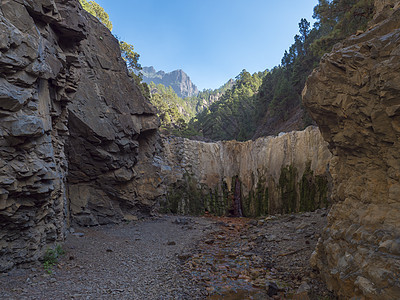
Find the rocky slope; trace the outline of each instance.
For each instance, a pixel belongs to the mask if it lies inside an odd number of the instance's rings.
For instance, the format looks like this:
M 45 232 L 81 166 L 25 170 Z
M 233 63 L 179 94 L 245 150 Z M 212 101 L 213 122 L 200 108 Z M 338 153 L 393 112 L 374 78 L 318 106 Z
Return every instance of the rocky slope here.
M 201 214 L 206 211 L 222 215 L 235 215 L 256 216 L 277 213 L 314 210 L 318 207 L 327 205 L 329 201 L 329 174 L 327 170 L 331 155 L 322 139 L 318 129 L 310 127 L 300 132 L 291 132 L 278 137 L 268 137 L 246 142 L 227 141 L 214 143 L 208 143 L 178 138 L 165 138 L 163 142 L 163 158 L 158 162 L 162 171 L 161 178 L 166 189 L 166 199 L 161 204 L 161 209 L 168 212 Z
M 142 71 L 143 75 L 143 82 L 148 83 L 153 82 L 156 84 L 162 84 L 166 87 L 171 86 L 172 88 L 180 98 L 184 98 L 194 96 L 196 96 L 199 92 L 197 88 L 191 81 L 189 76 L 182 70 L 175 70 L 171 72 L 166 73 L 163 71 L 157 71 L 152 67 L 144 67 Z
M 328 217 L 328 224 L 312 258 L 313 265 L 319 269 L 329 286 L 344 298 L 363 295 L 369 299 L 398 299 L 400 294 L 399 274 L 400 270 L 400 142 L 400 101 L 399 97 L 400 85 L 400 4 L 393 5 L 392 1 L 377 1 L 377 6 L 380 10 L 375 17 L 375 24 L 366 32 L 349 38 L 342 43 L 335 46 L 333 52 L 323 57 L 319 69 L 315 70 L 308 80 L 303 93 L 303 101 L 320 127 L 323 136 L 334 155 L 331 165 L 331 170 L 334 187 L 332 196 L 334 204 Z
M 0 9 L 0 205 L 0 272 L 15 265 L 40 258 L 47 245 L 63 240 L 69 221 L 70 208 L 75 220 L 83 224 L 93 224 L 121 220 L 124 216 L 124 209 L 145 207 L 135 196 L 133 167 L 136 163 L 139 155 L 151 157 L 153 150 L 146 150 L 141 147 L 152 147 L 147 141 L 152 139 L 158 124 L 153 108 L 143 97 L 127 74 L 127 69 L 119 54 L 118 43 L 111 33 L 94 18 L 83 11 L 76 0 L 38 0 L 14 1 L 2 0 Z

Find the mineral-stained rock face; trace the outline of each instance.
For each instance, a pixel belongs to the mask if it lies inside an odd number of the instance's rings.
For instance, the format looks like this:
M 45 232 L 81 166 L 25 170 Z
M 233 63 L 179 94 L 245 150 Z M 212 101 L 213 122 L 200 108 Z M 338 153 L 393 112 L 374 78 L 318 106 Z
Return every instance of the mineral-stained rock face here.
M 177 213 L 203 213 L 207 211 L 218 214 L 254 216 L 276 213 L 312 210 L 328 204 L 329 175 L 327 170 L 331 155 L 317 128 L 310 127 L 304 131 L 287 133 L 278 137 L 267 137 L 242 143 L 234 141 L 207 143 L 178 138 L 167 138 L 163 141 L 164 159 L 159 162 L 162 172 L 163 183 L 168 187 L 165 203 L 161 202 L 161 209 Z
M 328 217 L 328 224 L 312 258 L 312 262 L 321 272 L 329 287 L 345 298 L 360 295 L 373 299 L 398 299 L 400 294 L 400 108 L 400 10 L 399 5 L 381 13 L 387 17 L 382 18 L 377 15 L 374 20 L 383 20 L 361 35 L 353 36 L 334 48 L 333 52 L 323 57 L 320 66 L 309 78 L 303 93 L 303 101 L 320 127 L 323 136 L 334 155 L 331 165 L 331 172 L 333 179 L 333 198 L 334 204 Z
M 69 210 L 79 224 L 94 224 L 108 222 L 131 217 L 125 211 L 138 206 L 148 210 L 147 204 L 138 203 L 134 182 L 135 173 L 132 168 L 137 163 L 138 151 L 144 157 L 151 157 L 153 149 L 147 152 L 146 148 L 153 147 L 154 133 L 158 123 L 152 108 L 142 96 L 127 75 L 126 67 L 120 57 L 117 41 L 99 22 L 82 10 L 77 0 L 2 0 L 0 7 L 0 272 L 20 263 L 35 260 L 42 255 L 48 244 L 63 240 L 66 227 L 69 221 Z

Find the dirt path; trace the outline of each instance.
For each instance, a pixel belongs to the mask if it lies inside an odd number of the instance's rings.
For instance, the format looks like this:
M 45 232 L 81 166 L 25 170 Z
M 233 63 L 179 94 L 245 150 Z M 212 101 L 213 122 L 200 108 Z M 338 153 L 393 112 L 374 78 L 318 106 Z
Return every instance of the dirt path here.
M 308 261 L 325 221 L 326 212 L 322 210 L 317 212 L 255 220 L 242 218 L 184 217 L 163 216 L 157 219 L 133 222 L 128 224 L 87 228 L 77 228 L 74 234 L 69 235 L 64 246 L 66 253 L 51 274 L 47 274 L 41 265 L 28 269 L 17 269 L 6 274 L 0 274 L 0 299 L 206 299 L 284 299 L 288 298 L 303 299 L 322 297 L 328 300 L 332 297 L 310 268 Z

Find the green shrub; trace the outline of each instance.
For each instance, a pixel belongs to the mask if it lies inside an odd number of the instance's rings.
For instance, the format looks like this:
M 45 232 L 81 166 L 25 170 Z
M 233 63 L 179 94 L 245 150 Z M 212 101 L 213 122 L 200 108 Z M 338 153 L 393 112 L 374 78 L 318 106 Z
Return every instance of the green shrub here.
M 43 258 L 43 266 L 46 272 L 50 274 L 52 273 L 52 269 L 56 264 L 57 263 L 59 258 L 65 254 L 65 250 L 62 249 L 61 245 L 57 245 L 54 249 L 48 248 Z

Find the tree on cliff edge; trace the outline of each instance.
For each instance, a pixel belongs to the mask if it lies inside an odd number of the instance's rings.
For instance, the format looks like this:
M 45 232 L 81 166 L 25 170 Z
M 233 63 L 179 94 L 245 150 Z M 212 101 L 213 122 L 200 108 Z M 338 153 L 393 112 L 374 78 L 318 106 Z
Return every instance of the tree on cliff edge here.
M 126 42 L 122 41 L 117 37 L 120 46 L 121 56 L 125 61 L 127 65 L 129 72 L 133 78 L 136 84 L 139 88 L 144 96 L 149 99 L 150 97 L 150 92 L 147 84 L 142 82 L 141 66 L 138 61 L 140 56 L 137 52 L 134 51 L 134 46 Z M 109 19 L 109 15 L 105 12 L 104 8 L 94 1 L 80 0 L 79 1 L 83 8 L 85 10 L 94 16 L 105 26 L 111 31 L 113 27 L 111 22 Z
M 81 0 L 79 0 L 80 3 L 85 10 L 94 16 L 102 23 L 103 23 L 111 32 L 113 27 L 111 21 L 109 20 L 109 16 L 105 11 L 100 5 L 93 1 Z

